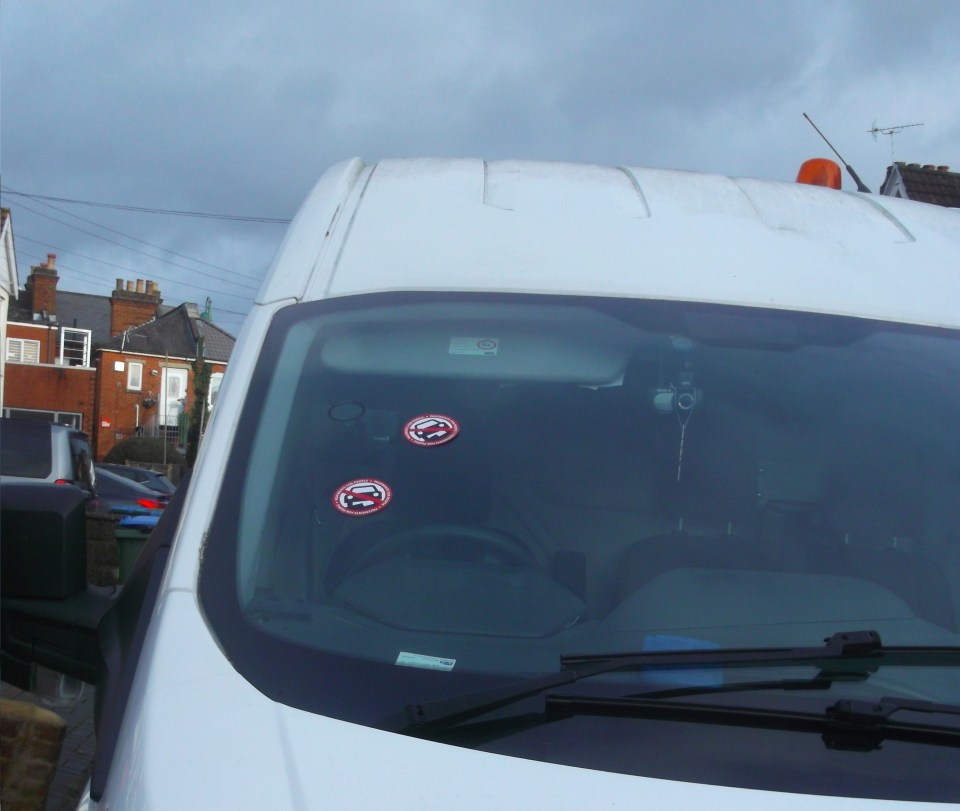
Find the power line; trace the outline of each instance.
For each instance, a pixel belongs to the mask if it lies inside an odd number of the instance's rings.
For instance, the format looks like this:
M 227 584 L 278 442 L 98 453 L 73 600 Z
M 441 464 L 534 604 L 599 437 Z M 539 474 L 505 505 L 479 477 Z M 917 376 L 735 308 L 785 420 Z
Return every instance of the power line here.
M 217 321 L 224 321 L 241 325 L 249 313 L 232 310 L 216 305 Z M 99 282 L 104 282 L 101 277 L 58 263 L 57 269 L 67 272 L 71 277 L 77 276 Z M 209 290 L 187 283 L 170 280 L 166 280 L 174 284 L 198 289 L 209 294 Z M 45 257 L 25 251 L 19 251 L 20 255 L 43 261 Z
M 118 235 L 125 238 L 148 246 L 199 264 L 256 281 L 262 281 L 258 277 L 236 271 L 185 255 L 159 245 L 138 238 L 88 219 L 79 216 L 63 210 L 42 201 L 40 204 L 67 216 L 101 229 Z M 61 222 L 42 213 L 21 204 L 24 209 L 40 216 L 45 216 L 56 222 Z M 69 227 L 80 229 L 67 223 L 61 223 Z M 5 190 L 1 185 L 0 190 Z M 97 238 L 105 239 L 102 236 Z M 128 248 L 130 251 L 135 249 Z M 160 259 L 159 261 L 168 261 Z
M 130 205 L 98 202 L 28 193 L 4 188 L 7 193 L 36 200 L 120 210 L 140 213 L 226 220 L 234 221 L 276 224 L 288 224 L 292 221 L 287 218 L 277 218 L 202 212 L 134 206 Z
M 250 290 L 258 290 L 257 286 L 247 285 L 240 282 L 224 279 L 221 276 L 154 256 L 146 252 L 123 244 L 61 220 L 26 206 L 21 203 L 21 207 L 35 214 L 67 227 L 122 248 L 147 257 L 153 260 L 186 270 L 192 273 L 209 277 Z M 229 271 L 238 275 L 253 279 L 256 278 Z
M 61 253 L 65 253 L 125 271 L 129 273 L 139 273 L 140 271 L 90 256 L 60 248 L 35 239 L 17 234 L 17 240 L 21 239 L 41 245 L 54 248 Z M 156 281 L 166 282 L 183 287 L 188 287 L 194 290 L 198 290 L 208 295 L 210 294 L 210 288 L 168 277 L 157 275 Z M 73 268 L 58 262 L 57 269 L 76 274 L 101 282 L 105 281 L 102 277 Z M 238 293 L 228 293 L 224 291 L 220 291 L 223 295 L 251 302 L 253 298 L 246 298 Z M 46 258 L 23 251 L 22 256 L 29 256 L 42 261 Z M 245 315 L 245 313 L 239 313 L 232 310 L 224 310 L 224 312 L 232 312 L 236 315 Z
M 72 275 L 76 275 L 100 282 L 104 281 L 102 277 L 83 271 L 76 270 L 58 263 L 57 270 L 67 271 Z M 39 255 L 20 250 L 22 251 L 18 251 L 18 256 L 23 256 L 32 258 L 42 262 L 46 258 Z M 18 240 L 27 238 L 17 235 Z
M 24 240 L 42 246 L 56 250 L 60 254 L 67 254 L 99 264 L 114 268 L 136 276 L 142 274 L 143 271 L 132 268 L 103 259 L 87 255 L 51 244 L 47 240 L 42 241 L 25 236 L 18 233 L 15 238 L 19 241 Z M 172 277 L 168 277 L 150 272 L 156 280 L 189 287 L 209 293 L 210 288 L 188 283 Z M 250 300 L 248 295 L 223 291 L 219 291 L 224 295 L 241 299 Z M 35 254 L 23 254 L 42 260 L 46 257 L 39 257 Z M 59 261 L 57 267 L 67 269 Z M 98 276 L 98 280 L 103 281 L 103 278 Z

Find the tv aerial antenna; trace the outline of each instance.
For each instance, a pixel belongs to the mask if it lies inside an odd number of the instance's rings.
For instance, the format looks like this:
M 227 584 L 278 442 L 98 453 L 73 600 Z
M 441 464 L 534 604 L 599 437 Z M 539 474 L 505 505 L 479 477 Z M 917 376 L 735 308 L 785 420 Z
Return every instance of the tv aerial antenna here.
M 890 137 L 891 159 L 891 163 L 894 163 L 894 135 L 908 128 L 923 126 L 924 122 L 902 125 L 898 125 L 887 127 L 879 127 L 875 119 L 872 128 L 868 131 L 873 137 L 874 141 L 878 140 L 877 135 L 885 135 Z

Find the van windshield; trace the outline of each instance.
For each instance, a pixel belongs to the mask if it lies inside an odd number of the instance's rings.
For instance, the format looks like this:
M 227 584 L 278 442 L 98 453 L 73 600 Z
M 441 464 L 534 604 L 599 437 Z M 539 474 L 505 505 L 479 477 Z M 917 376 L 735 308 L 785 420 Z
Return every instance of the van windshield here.
M 204 558 L 200 596 L 213 628 L 241 673 L 279 701 L 369 724 L 407 703 L 469 692 L 494 680 L 557 672 L 561 655 L 672 649 L 817 645 L 840 631 L 876 631 L 888 646 L 957 646 L 960 615 L 960 336 L 955 332 L 834 316 L 657 301 L 528 296 L 394 294 L 295 305 L 279 312 L 267 338 L 241 420 Z M 960 704 L 959 674 L 934 668 L 905 668 L 878 680 L 851 679 L 857 695 L 890 694 L 893 684 L 915 697 Z M 683 685 L 719 677 L 707 671 L 680 679 Z M 601 677 L 608 689 L 627 677 L 621 674 Z

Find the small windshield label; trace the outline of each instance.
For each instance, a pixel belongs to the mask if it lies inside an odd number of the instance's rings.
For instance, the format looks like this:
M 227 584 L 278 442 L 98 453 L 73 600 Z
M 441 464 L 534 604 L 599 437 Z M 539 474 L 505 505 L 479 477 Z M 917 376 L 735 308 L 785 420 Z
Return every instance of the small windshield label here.
M 333 496 L 333 505 L 340 512 L 349 516 L 363 516 L 378 512 L 388 505 L 392 497 L 392 491 L 386 483 L 375 479 L 355 479 L 344 484 L 337 489 Z
M 486 337 L 452 337 L 450 343 L 449 350 L 449 354 L 456 355 L 493 356 L 498 355 L 499 343 L 499 339 Z
M 400 652 L 398 656 L 395 664 L 401 666 L 444 671 L 451 671 L 455 667 L 456 659 L 430 656 L 420 654 L 405 652 Z
M 415 445 L 428 447 L 444 444 L 454 439 L 459 433 L 459 424 L 450 417 L 438 414 L 423 414 L 405 423 L 403 434 L 407 441 Z

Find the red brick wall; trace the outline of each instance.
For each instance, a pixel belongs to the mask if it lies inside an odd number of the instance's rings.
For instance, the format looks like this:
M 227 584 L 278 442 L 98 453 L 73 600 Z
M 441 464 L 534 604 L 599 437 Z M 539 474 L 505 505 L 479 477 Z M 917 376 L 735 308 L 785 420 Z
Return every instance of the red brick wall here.
M 188 376 L 186 408 L 188 412 L 194 400 L 192 367 L 190 361 L 185 361 L 103 351 L 100 356 L 100 373 L 98 377 L 98 420 L 94 446 L 97 459 L 102 460 L 114 445 L 136 433 L 138 404 L 140 425 L 144 425 L 157 414 L 158 405 L 147 408 L 144 403 L 148 398 L 159 402 L 163 366 L 188 369 Z M 128 370 L 130 361 L 143 363 L 141 391 L 127 390 Z M 225 372 L 226 365 L 211 363 L 211 372 Z M 114 366 L 116 361 L 123 361 L 124 371 L 115 371 Z
M 41 366 L 8 362 L 5 367 L 4 407 L 38 410 L 79 412 L 83 414 L 82 429 L 90 434 L 94 427 L 94 405 L 96 373 L 95 369 L 79 367 Z
M 155 295 L 124 290 L 114 290 L 111 296 L 111 337 L 115 337 L 128 328 L 139 326 L 148 322 L 157 315 L 157 308 L 162 299 Z
M 25 284 L 25 288 L 32 301 L 32 312 L 37 313 L 44 311 L 51 315 L 56 315 L 56 299 L 58 276 L 55 270 L 40 266 L 32 268 L 32 271 Z

